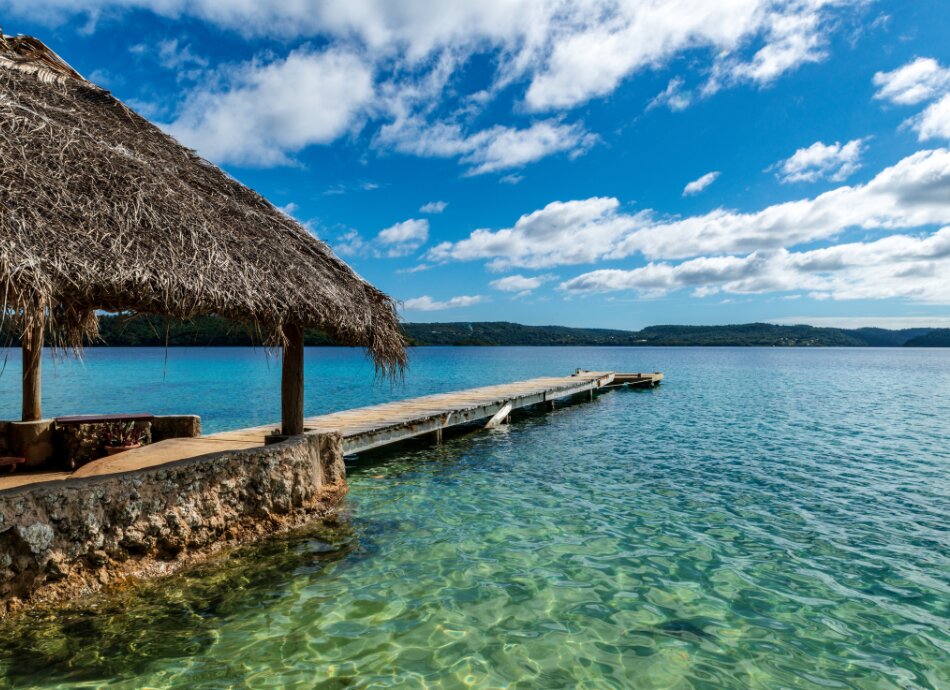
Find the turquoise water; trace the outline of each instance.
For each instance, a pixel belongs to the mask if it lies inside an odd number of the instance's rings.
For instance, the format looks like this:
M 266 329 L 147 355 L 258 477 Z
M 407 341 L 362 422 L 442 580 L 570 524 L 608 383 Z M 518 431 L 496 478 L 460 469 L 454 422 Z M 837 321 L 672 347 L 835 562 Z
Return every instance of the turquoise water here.
M 307 350 L 308 414 L 401 397 L 588 368 L 626 370 L 661 369 L 668 378 L 656 391 L 610 391 L 595 401 L 516 421 L 511 427 L 354 459 L 349 465 L 351 490 L 338 520 L 231 554 L 194 571 L 0 627 L 0 684 L 9 687 L 257 687 L 790 688 L 949 688 L 950 669 L 950 351 L 758 349 L 434 348 L 413 351 L 413 368 L 402 387 L 372 381 L 372 367 L 354 350 Z M 47 367 L 44 394 L 48 414 L 129 410 L 201 413 L 207 431 L 272 421 L 278 416 L 279 370 L 261 351 L 171 350 L 164 375 L 163 351 L 92 350 L 83 365 L 68 361 Z M 0 417 L 16 416 L 19 372 L 12 356 L 0 380 Z

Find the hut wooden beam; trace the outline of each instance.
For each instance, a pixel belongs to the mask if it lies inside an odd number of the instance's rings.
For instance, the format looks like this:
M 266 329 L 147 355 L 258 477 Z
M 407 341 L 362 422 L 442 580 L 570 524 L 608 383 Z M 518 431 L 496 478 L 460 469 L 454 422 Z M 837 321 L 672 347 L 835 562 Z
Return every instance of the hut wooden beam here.
M 45 313 L 41 308 L 32 323 L 22 334 L 22 421 L 36 421 L 42 419 L 41 384 L 41 371 L 45 324 Z
M 285 327 L 284 331 L 286 339 L 286 343 L 283 348 L 282 377 L 282 393 L 281 397 L 282 411 L 282 425 L 281 434 L 286 435 L 298 435 L 304 432 L 304 335 L 302 326 L 294 324 Z

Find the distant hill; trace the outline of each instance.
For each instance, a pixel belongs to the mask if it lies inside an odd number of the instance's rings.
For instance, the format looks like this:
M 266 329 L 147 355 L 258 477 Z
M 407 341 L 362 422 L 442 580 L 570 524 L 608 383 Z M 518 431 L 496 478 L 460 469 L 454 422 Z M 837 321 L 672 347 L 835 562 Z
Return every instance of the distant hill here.
M 404 323 L 403 328 L 409 342 L 418 345 L 532 345 L 552 346 L 603 345 L 607 346 L 643 344 L 639 332 L 605 329 L 574 328 L 559 326 L 529 326 L 506 322 L 459 322 L 455 323 Z
M 676 345 L 753 346 L 792 346 L 796 347 L 833 346 L 862 347 L 869 344 L 851 331 L 831 328 L 821 328 L 804 325 L 786 326 L 763 323 L 753 323 L 727 326 L 652 326 L 639 331 L 646 345 Z
M 950 328 L 944 328 L 942 329 L 936 329 L 926 333 L 917 336 L 907 341 L 903 346 L 910 347 L 950 347 Z
M 669 325 L 651 326 L 639 331 L 573 328 L 557 326 L 532 326 L 503 322 L 459 322 L 455 323 L 408 323 L 403 326 L 409 340 L 415 345 L 613 345 L 636 346 L 763 346 L 808 347 L 898 347 L 933 330 L 928 328 L 895 330 L 873 328 L 843 329 L 797 325 L 790 326 L 760 323 L 720 326 L 683 326 Z
M 864 341 L 867 345 L 880 347 L 901 346 L 906 345 L 912 340 L 916 338 L 927 334 L 933 330 L 929 328 L 918 328 L 912 329 L 890 330 L 879 328 L 860 328 L 852 331 L 858 338 Z
M 404 323 L 403 329 L 409 343 L 417 346 L 456 345 L 505 346 L 749 346 L 820 347 L 950 347 L 950 329 L 923 328 L 896 330 L 873 328 L 850 329 L 761 323 L 717 326 L 687 326 L 667 325 L 651 326 L 638 331 L 550 326 L 530 326 L 506 322 L 457 322 L 453 323 Z M 262 346 L 261 338 L 246 326 L 218 317 L 201 317 L 187 323 L 156 317 L 128 318 L 106 314 L 100 317 L 101 342 L 92 344 L 104 346 Z M 305 340 L 308 345 L 334 345 L 333 341 L 320 331 L 306 331 Z M 0 331 L 0 344 L 16 341 Z

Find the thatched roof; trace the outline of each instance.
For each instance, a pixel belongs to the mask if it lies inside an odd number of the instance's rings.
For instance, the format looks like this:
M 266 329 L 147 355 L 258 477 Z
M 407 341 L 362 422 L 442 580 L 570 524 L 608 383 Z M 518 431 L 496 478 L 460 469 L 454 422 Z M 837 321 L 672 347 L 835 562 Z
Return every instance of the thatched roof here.
M 57 344 L 78 347 L 83 338 L 96 335 L 95 310 L 167 315 L 183 319 L 214 313 L 250 324 L 280 343 L 286 323 L 320 329 L 341 343 L 366 347 L 380 367 L 391 372 L 403 368 L 406 356 L 393 300 L 360 278 L 322 242 L 259 195 L 181 145 L 99 87 L 87 81 L 36 39 L 0 36 L 0 315 L 16 320 L 18 327 L 29 326 L 38 307 L 45 307 Z

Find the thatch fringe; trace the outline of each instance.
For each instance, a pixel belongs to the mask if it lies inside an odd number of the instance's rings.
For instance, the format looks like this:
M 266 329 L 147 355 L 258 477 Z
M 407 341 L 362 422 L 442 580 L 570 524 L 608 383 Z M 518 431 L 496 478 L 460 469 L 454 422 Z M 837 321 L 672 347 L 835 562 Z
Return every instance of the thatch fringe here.
M 77 348 L 96 335 L 96 310 L 163 315 L 184 319 L 213 313 L 250 324 L 275 344 L 283 342 L 285 324 L 319 328 L 341 343 L 367 347 L 379 369 L 390 374 L 402 371 L 407 361 L 394 301 L 362 279 L 309 232 L 257 194 L 184 147 L 102 89 L 85 80 L 36 38 L 3 36 L 0 51 L 0 314 L 25 334 L 43 308 L 56 345 Z

